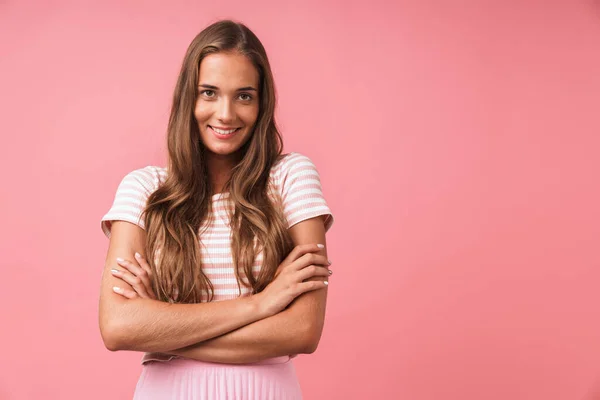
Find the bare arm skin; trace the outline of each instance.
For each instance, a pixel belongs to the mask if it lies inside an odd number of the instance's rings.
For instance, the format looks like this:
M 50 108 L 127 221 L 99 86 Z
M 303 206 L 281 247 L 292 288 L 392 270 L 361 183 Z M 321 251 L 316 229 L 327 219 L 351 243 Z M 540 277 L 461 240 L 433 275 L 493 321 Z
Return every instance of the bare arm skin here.
M 175 350 L 169 351 L 167 353 L 203 361 L 226 363 L 248 363 L 260 361 L 269 358 L 293 354 L 312 353 L 317 349 L 323 329 L 326 306 L 327 288 L 304 293 L 298 297 L 283 311 L 217 337 L 189 346 Z M 289 229 L 295 245 L 314 243 L 321 243 L 326 245 L 325 238 L 325 232 L 323 215 L 300 222 Z M 327 246 L 318 253 L 327 257 Z M 327 278 L 316 277 L 308 280 L 327 280 Z
M 224 301 L 193 304 L 173 304 L 145 298 L 127 299 L 113 292 L 112 287 L 116 286 L 132 290 L 131 286 L 113 276 L 109 270 L 117 266 L 116 257 L 132 260 L 136 251 L 144 256 L 145 240 L 145 231 L 136 225 L 123 221 L 113 221 L 110 243 L 102 277 L 99 306 L 99 323 L 102 337 L 106 347 L 111 351 L 128 350 L 151 352 L 163 352 L 188 346 L 214 338 L 269 316 L 261 314 L 261 309 L 253 296 Z

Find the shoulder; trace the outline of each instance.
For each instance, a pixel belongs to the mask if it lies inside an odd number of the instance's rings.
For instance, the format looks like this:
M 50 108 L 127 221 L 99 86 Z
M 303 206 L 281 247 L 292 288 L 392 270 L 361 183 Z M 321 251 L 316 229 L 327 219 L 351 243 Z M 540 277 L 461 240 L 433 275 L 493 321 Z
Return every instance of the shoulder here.
M 325 230 L 327 231 L 333 223 L 333 216 L 323 194 L 323 190 L 320 177 L 317 168 L 311 159 L 304 154 L 296 152 L 292 152 L 281 157 L 274 166 L 274 172 L 275 182 L 282 200 L 284 214 L 288 222 L 290 228 L 296 224 L 308 219 L 323 215 L 325 216 Z
M 167 169 L 163 167 L 148 165 L 148 166 L 132 170 L 124 176 L 120 186 L 124 189 L 130 189 L 143 192 L 148 195 L 149 194 L 156 190 L 165 179 L 167 175 Z
M 312 161 L 309 157 L 302 153 L 298 152 L 289 152 L 291 153 L 282 154 L 279 158 L 274 165 L 274 167 L 279 167 L 279 168 L 297 164 L 301 163 L 305 163 L 309 162 L 312 163 Z
M 144 220 L 142 217 L 142 213 L 149 197 L 159 186 L 163 182 L 166 175 L 166 169 L 158 166 L 148 166 L 130 171 L 123 177 L 117 189 L 112 206 L 105 215 L 101 218 L 102 229 L 106 236 L 110 238 L 112 226 L 112 222 L 116 220 L 127 221 L 137 225 L 145 230 Z
M 303 170 L 309 170 L 316 171 L 316 167 L 312 160 L 307 156 L 298 152 L 291 152 L 286 154 L 282 154 L 278 160 L 274 164 L 271 171 L 271 174 L 275 181 L 279 183 L 292 173 Z
M 273 166 L 271 173 L 271 177 L 273 182 L 283 197 L 300 194 L 306 195 L 305 191 L 317 191 L 321 192 L 321 183 L 319 173 L 316 166 L 310 158 L 304 154 L 297 152 L 291 152 L 280 157 Z

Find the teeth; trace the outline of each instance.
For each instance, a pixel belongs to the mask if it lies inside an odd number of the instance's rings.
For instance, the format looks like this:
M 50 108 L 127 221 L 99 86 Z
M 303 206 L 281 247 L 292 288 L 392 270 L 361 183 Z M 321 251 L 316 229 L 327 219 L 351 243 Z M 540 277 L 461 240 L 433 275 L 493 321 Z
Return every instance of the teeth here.
M 212 129 L 216 132 L 220 134 L 227 135 L 232 133 L 236 131 L 237 129 L 238 128 L 227 130 L 223 130 L 216 128 L 212 127 Z

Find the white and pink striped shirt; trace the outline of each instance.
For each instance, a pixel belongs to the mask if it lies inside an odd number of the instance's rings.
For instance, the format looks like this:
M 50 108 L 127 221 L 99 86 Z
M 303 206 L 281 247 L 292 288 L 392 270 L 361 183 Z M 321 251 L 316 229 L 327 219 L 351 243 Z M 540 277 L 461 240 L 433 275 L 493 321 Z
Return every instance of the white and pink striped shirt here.
M 328 231 L 334 222 L 334 217 L 323 196 L 319 174 L 313 162 L 306 156 L 293 151 L 281 158 L 271 169 L 269 180 L 269 191 L 278 191 L 283 201 L 284 214 L 288 224 L 288 228 L 304 220 L 325 214 L 325 230 Z M 202 258 L 201 268 L 214 287 L 214 302 L 240 297 L 240 293 L 236 279 L 231 251 L 231 230 L 229 226 L 228 210 L 233 211 L 233 204 L 228 198 L 229 192 L 212 195 L 212 222 L 207 226 L 208 219 L 200 228 L 199 235 Z M 155 191 L 167 176 L 167 168 L 148 166 L 128 173 L 122 180 L 118 187 L 112 207 L 102 218 L 101 226 L 105 235 L 110 238 L 112 221 L 119 220 L 130 222 L 145 229 L 144 222 L 140 217 L 150 194 Z M 165 361 L 180 357 L 159 353 L 145 353 L 142 359 L 142 364 L 149 361 Z M 253 266 L 253 273 L 258 274 L 262 264 L 262 253 L 258 253 Z M 251 289 L 241 285 L 241 297 L 250 295 Z

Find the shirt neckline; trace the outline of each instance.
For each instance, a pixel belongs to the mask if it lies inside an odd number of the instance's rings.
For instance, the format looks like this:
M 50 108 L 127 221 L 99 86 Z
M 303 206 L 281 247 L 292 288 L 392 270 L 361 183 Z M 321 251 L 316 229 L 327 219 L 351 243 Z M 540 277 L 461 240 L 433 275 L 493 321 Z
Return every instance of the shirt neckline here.
M 212 200 L 217 200 L 222 197 L 222 198 L 226 198 L 229 197 L 230 193 L 231 192 L 220 192 L 222 193 L 218 193 L 211 196 Z

